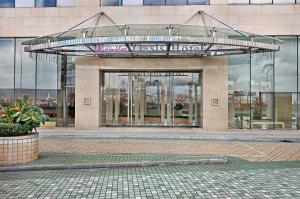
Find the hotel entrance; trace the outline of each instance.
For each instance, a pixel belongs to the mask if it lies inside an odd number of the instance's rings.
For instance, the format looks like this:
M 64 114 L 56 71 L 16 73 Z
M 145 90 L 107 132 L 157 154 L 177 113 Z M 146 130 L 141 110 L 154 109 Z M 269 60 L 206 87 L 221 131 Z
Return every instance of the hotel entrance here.
M 102 126 L 157 126 L 176 127 L 180 126 L 187 127 L 201 127 L 201 115 L 202 110 L 201 101 L 202 98 L 201 73 L 189 72 L 102 72 L 101 84 L 101 122 Z

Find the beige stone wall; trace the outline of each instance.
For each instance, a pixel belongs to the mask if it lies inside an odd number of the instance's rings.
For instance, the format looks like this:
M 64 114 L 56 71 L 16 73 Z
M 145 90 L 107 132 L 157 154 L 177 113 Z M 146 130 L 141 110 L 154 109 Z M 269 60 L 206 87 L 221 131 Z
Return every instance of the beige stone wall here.
M 80 57 L 76 63 L 76 128 L 85 128 L 94 129 L 100 126 L 100 90 L 99 86 L 100 78 L 99 71 L 105 70 L 108 71 L 114 70 L 119 71 L 164 71 L 202 71 L 203 77 L 203 105 L 202 109 L 203 117 L 203 128 L 209 130 L 222 130 L 227 129 L 228 123 L 228 107 L 227 84 L 227 57 L 195 58 L 109 58 L 100 58 Z M 91 98 L 91 105 L 83 105 L 84 98 Z M 211 104 L 213 99 L 219 99 L 219 105 L 215 106 Z
M 18 37 L 39 36 L 61 31 L 65 30 L 73 25 L 78 23 L 84 19 L 100 11 L 104 11 L 114 19 L 116 23 L 122 24 L 127 23 L 182 23 L 186 20 L 198 10 L 204 10 L 236 28 L 260 34 L 275 35 L 300 35 L 300 4 L 296 5 L 229 5 L 227 0 L 211 0 L 211 5 L 179 6 L 132 6 L 110 7 L 99 7 L 99 0 L 76 0 L 76 7 L 44 8 L 0 8 L 0 37 Z M 190 23 L 200 24 L 201 20 L 198 18 Z
M 99 67 L 88 63 L 84 63 L 80 65 L 76 65 L 76 72 L 75 91 L 76 95 L 75 96 L 75 105 L 76 109 L 75 114 L 75 123 L 77 128 L 86 129 L 98 129 L 99 125 L 100 105 L 99 107 L 100 99 L 100 84 L 99 80 L 100 74 Z
M 34 134 L 32 135 L 25 136 L 11 137 L 0 137 L 0 166 L 10 165 L 21 164 L 35 160 L 38 158 L 38 152 L 39 148 L 38 141 L 38 134 Z

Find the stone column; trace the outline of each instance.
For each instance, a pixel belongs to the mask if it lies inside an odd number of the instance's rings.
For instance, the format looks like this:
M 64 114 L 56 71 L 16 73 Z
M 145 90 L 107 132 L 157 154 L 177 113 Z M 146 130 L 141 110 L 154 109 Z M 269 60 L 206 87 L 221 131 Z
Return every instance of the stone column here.
M 75 86 L 76 84 L 75 90 L 76 94 L 75 98 L 76 98 L 75 102 L 76 106 L 75 117 L 75 127 L 79 129 L 98 129 L 100 122 L 100 111 L 99 113 L 100 107 L 100 84 L 99 80 L 100 78 L 99 67 L 95 66 L 83 65 L 78 65 L 76 62 L 76 79 Z
M 212 65 L 203 69 L 203 129 L 208 130 L 224 130 L 228 129 L 228 84 L 227 61 L 227 57 L 214 57 L 209 59 L 215 60 Z M 212 102 L 213 99 L 218 100 L 218 105 L 213 105 Z

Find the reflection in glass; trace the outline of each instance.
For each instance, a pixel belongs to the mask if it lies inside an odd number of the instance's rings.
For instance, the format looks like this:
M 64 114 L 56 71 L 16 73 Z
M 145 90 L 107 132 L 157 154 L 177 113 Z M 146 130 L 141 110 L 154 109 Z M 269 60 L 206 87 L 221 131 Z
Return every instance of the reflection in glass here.
M 38 7 L 56 7 L 56 0 L 35 0 L 35 6 Z
M 202 91 L 199 79 L 199 73 L 187 73 L 165 72 L 136 72 L 113 73 L 105 72 L 102 76 L 102 125 L 122 125 L 137 126 L 141 125 L 146 126 L 200 126 L 200 119 L 201 111 L 200 100 Z
M 101 3 L 102 6 L 121 6 L 122 4 L 122 0 L 102 0 Z
M 251 59 L 251 128 L 262 129 L 273 129 L 273 102 L 274 100 L 273 89 L 274 61 L 274 53 L 271 52 L 267 53 L 262 53 L 252 54 Z
M 15 0 L 15 7 L 35 7 L 34 4 L 35 0 Z
M 4 8 L 13 7 L 15 6 L 14 2 L 15 4 L 15 0 L 0 0 L 0 8 Z
M 14 101 L 14 50 L 15 40 L 13 39 L 0 39 L 0 91 L 0 106 L 4 106 L 5 107 L 7 106 Z
M 34 54 L 30 55 L 28 52 L 24 52 L 23 47 L 21 43 L 28 40 L 29 39 L 16 39 L 16 71 L 15 86 L 16 98 L 21 99 L 19 98 L 23 98 L 23 96 L 27 95 L 32 103 L 35 104 L 35 95 L 36 75 L 36 55 Z
M 229 4 L 249 4 L 249 0 L 229 0 Z
M 165 0 L 144 0 L 144 5 L 165 5 Z
M 187 4 L 187 0 L 166 0 L 166 5 L 186 5 Z
M 188 5 L 208 5 L 209 4 L 209 0 L 188 0 Z
M 273 0 L 273 4 L 295 4 L 295 0 Z
M 253 4 L 272 4 L 272 0 L 250 0 L 250 3 Z
M 251 128 L 256 129 L 273 129 L 273 123 L 274 125 L 273 118 L 273 93 L 261 92 L 255 92 L 251 93 Z
M 277 38 L 282 40 L 286 43 L 281 44 L 281 50 L 275 53 L 275 92 L 297 92 L 297 37 L 277 37 Z
M 36 100 L 36 104 L 42 108 L 43 108 L 45 112 L 49 117 L 53 119 L 57 117 L 56 107 L 57 103 L 57 99 L 58 77 L 57 56 L 58 55 L 50 55 L 38 54 L 37 57 L 37 69 Z
M 250 107 L 249 103 L 250 99 L 249 95 L 250 91 L 250 55 L 237 55 L 233 56 L 229 56 L 228 73 L 228 116 L 229 128 L 250 128 L 249 124 L 250 118 Z
M 297 93 L 285 93 L 281 92 L 283 93 L 276 93 L 275 96 L 275 118 L 274 125 L 276 129 L 297 129 L 297 123 L 296 125 L 297 119 L 296 120 L 297 114 Z

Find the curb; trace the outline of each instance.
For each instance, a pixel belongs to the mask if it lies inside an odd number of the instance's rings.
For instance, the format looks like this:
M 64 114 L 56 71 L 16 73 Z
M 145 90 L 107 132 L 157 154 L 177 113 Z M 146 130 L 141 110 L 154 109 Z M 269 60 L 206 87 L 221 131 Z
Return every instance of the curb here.
M 209 164 L 227 164 L 229 160 L 225 157 L 218 157 L 216 158 L 208 158 L 197 160 L 190 160 L 168 161 L 156 161 L 136 162 L 114 163 L 89 164 L 73 165 L 51 165 L 29 166 L 20 166 L 4 167 L 0 167 L 0 172 L 10 172 L 31 171 L 35 171 L 58 170 L 63 170 L 86 169 L 106 169 L 129 168 L 149 167 L 160 166 L 165 166 L 186 165 Z
M 271 137 L 265 136 L 246 136 L 224 135 L 207 135 L 191 136 L 167 137 L 169 136 L 164 137 L 150 136 L 112 136 L 90 135 L 40 135 L 40 138 L 51 139 L 102 139 L 123 140 L 121 139 L 127 140 L 131 140 L 129 139 L 136 140 L 190 140 L 194 141 L 201 140 L 207 140 L 228 141 L 243 141 L 248 142 L 246 141 L 253 142 L 289 142 L 300 143 L 300 137 L 295 137 L 273 136 L 275 137 L 269 136 Z

